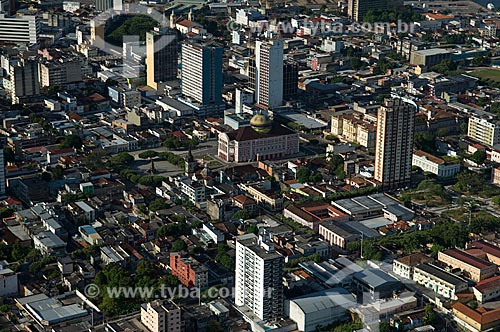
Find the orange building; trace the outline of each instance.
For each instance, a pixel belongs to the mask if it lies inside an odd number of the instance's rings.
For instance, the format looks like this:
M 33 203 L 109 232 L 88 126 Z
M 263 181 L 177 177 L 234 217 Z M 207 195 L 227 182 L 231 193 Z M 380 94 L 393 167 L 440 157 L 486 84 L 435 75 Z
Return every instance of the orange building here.
M 179 253 L 170 253 L 170 266 L 172 275 L 177 276 L 179 280 L 184 286 L 189 287 L 198 287 L 202 289 L 208 287 L 208 269 L 204 266 L 194 259 L 190 257 L 184 257 Z

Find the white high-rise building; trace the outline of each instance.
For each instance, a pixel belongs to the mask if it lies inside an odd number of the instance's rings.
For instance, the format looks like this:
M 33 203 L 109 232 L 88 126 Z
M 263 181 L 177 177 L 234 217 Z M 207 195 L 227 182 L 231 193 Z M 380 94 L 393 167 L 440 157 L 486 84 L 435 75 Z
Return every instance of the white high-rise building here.
M 222 72 L 223 52 L 223 48 L 219 45 L 213 42 L 191 41 L 185 41 L 182 45 L 181 63 L 182 67 L 181 76 L 181 81 L 182 101 L 195 108 L 196 115 L 203 117 L 220 115 L 225 107 L 222 97 L 223 77 Z
M 245 307 L 249 309 L 262 320 L 270 320 L 278 318 L 283 315 L 284 306 L 283 283 L 282 279 L 284 267 L 284 257 L 274 251 L 274 247 L 269 241 L 266 235 L 245 234 L 237 238 L 236 247 L 236 285 L 235 304 L 239 307 Z
M 37 15 L 27 15 L 9 16 L 4 13 L 0 13 L 0 41 L 31 45 L 32 44 L 37 44 L 41 27 L 40 22 L 36 16 Z
M 272 108 L 278 107 L 282 105 L 283 99 L 283 40 L 279 39 L 276 39 L 269 42 L 257 41 L 255 51 L 256 64 L 255 92 L 257 103 Z

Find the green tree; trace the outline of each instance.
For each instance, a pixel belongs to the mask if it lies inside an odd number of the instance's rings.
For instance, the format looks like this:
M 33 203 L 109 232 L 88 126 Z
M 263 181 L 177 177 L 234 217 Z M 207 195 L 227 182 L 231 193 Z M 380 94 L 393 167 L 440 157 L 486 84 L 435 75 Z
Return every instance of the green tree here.
M 352 69 L 356 70 L 360 70 L 364 66 L 364 62 L 358 57 L 351 57 L 350 62 L 350 66 L 351 64 Z
M 109 159 L 109 164 L 111 167 L 118 168 L 122 168 L 129 165 L 134 161 L 134 157 L 131 155 L 125 152 L 121 152 L 113 156 Z
M 483 150 L 478 150 L 474 152 L 470 158 L 470 159 L 476 163 L 476 164 L 481 165 L 483 164 L 487 157 L 486 152 Z
M 311 171 L 310 169 L 305 167 L 302 167 L 297 170 L 297 172 L 296 177 L 298 182 L 303 183 L 304 183 L 308 182 L 311 175 Z
M 424 323 L 427 325 L 431 325 L 435 322 L 436 318 L 436 314 L 435 314 L 434 310 L 431 305 L 426 305 L 424 308 L 425 314 L 424 319 Z
M 239 219 L 246 220 L 250 219 L 251 217 L 251 215 L 249 211 L 247 210 L 240 210 L 233 214 L 232 219 L 235 220 Z
M 168 205 L 163 198 L 157 198 L 150 202 L 149 204 L 149 210 L 155 212 L 159 210 L 165 209 L 168 208 Z
M 174 252 L 184 251 L 188 249 L 188 247 L 186 243 L 183 240 L 179 239 L 180 240 L 175 241 L 172 247 L 171 251 Z
M 436 152 L 435 151 L 435 141 L 436 137 L 431 133 L 427 132 L 416 132 L 414 136 L 414 143 L 416 148 L 423 151 L 430 153 Z
M 60 145 L 61 148 L 71 148 L 80 149 L 83 145 L 82 139 L 78 136 L 73 134 L 71 135 L 65 136 L 65 137 L 61 144 Z
M 152 150 L 148 150 L 148 151 L 141 152 L 138 156 L 142 159 L 150 159 L 154 158 L 158 156 L 158 152 Z

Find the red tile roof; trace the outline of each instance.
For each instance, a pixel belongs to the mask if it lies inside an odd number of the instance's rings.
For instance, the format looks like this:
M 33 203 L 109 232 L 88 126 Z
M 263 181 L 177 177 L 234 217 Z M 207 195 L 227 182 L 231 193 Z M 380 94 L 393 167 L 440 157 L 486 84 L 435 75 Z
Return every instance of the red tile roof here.
M 497 246 L 487 242 L 483 240 L 479 240 L 471 243 L 467 245 L 468 250 L 469 249 L 479 249 L 486 253 L 496 257 L 500 257 L 500 247 Z
M 459 301 L 452 306 L 453 310 L 457 311 L 473 320 L 478 323 L 482 325 L 490 324 L 498 321 L 500 325 L 500 308 L 484 312 L 487 309 L 481 308 L 475 310 L 464 304 Z
M 492 289 L 500 289 L 500 276 L 496 276 L 484 280 L 478 283 L 474 286 L 479 292 L 481 292 Z
M 452 248 L 453 249 L 448 249 L 441 252 L 444 254 L 450 256 L 465 263 L 480 269 L 484 269 L 493 265 L 489 262 L 484 260 L 473 256 L 463 251 L 458 249 Z

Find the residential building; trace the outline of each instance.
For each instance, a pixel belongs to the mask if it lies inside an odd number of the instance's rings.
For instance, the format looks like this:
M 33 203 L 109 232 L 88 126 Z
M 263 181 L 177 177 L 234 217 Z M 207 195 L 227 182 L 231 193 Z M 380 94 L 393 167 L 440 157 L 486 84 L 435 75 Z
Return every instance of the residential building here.
M 435 156 L 429 153 L 420 150 L 416 150 L 413 152 L 412 165 L 421 168 L 424 172 L 428 172 L 436 175 L 439 177 L 446 177 L 444 178 L 452 177 L 460 171 L 461 167 L 459 161 L 450 163 L 441 158 Z
M 372 149 L 375 148 L 376 128 L 375 124 L 369 121 L 360 113 L 356 113 L 351 114 L 333 115 L 331 119 L 331 133 L 348 142 L 354 142 L 364 147 Z
M 203 117 L 214 115 L 220 115 L 225 107 L 222 98 L 222 88 L 223 84 L 222 73 L 222 64 L 223 48 L 216 44 L 211 42 L 196 42 L 183 42 L 181 60 L 182 65 L 181 78 L 181 88 L 183 97 L 180 100 L 194 108 L 196 115 Z
M 36 96 L 40 94 L 40 92 L 38 62 L 34 59 L 29 59 L 21 58 L 10 65 L 9 71 L 10 81 L 11 82 L 10 89 L 11 99 L 13 104 L 19 104 L 24 98 L 28 98 Z
M 47 231 L 45 232 L 41 232 L 33 236 L 33 240 L 34 246 L 42 255 L 47 256 L 62 256 L 66 255 L 66 243 L 60 239 L 57 235 L 56 235 L 51 232 Z
M 400 99 L 385 100 L 384 105 L 380 107 L 378 111 L 374 178 L 388 188 L 397 188 L 409 186 L 411 179 L 411 171 L 415 121 L 415 111 L 412 105 L 407 104 Z
M 298 330 L 306 332 L 312 332 L 317 331 L 317 326 L 327 326 L 331 324 L 349 320 L 349 314 L 348 309 L 356 305 L 355 299 L 350 292 L 343 288 L 334 288 L 323 291 L 310 294 L 290 300 L 287 314 L 291 319 L 297 323 Z
M 219 133 L 218 156 L 222 159 L 229 162 L 244 162 L 283 158 L 295 154 L 299 152 L 299 134 L 279 124 L 272 122 L 265 114 L 255 114 L 250 121 L 250 126 L 241 127 L 237 130 L 226 133 Z
M 266 234 L 262 234 L 258 237 L 253 234 L 248 234 L 237 237 L 236 242 L 236 278 L 235 285 L 236 289 L 235 298 L 235 306 L 247 308 L 262 320 L 270 320 L 280 318 L 284 312 L 284 300 L 282 279 L 284 267 L 284 258 L 274 250 L 274 245 L 269 240 Z
M 193 181 L 189 179 L 185 179 L 179 182 L 179 188 L 184 195 L 186 195 L 189 200 L 194 204 L 198 204 L 202 203 L 206 201 L 206 186 L 202 183 L 197 181 Z
M 291 204 L 286 207 L 283 212 L 284 217 L 292 219 L 292 220 L 317 232 L 321 224 L 332 221 L 343 222 L 349 220 L 349 216 L 328 204 L 315 202 L 309 202 L 311 203 L 297 204 Z
M 283 102 L 283 40 L 279 39 L 275 39 L 271 41 L 256 41 L 255 54 L 256 73 L 255 86 L 255 92 L 257 103 L 266 107 L 273 108 L 281 106 Z
M 348 8 L 348 16 L 355 21 L 362 21 L 362 18 L 366 15 L 369 10 L 382 10 L 387 8 L 387 1 L 383 0 L 349 0 L 347 10 Z
M 182 327 L 181 310 L 174 302 L 169 300 L 161 301 L 157 300 L 157 301 L 141 304 L 141 323 L 151 332 L 180 332 Z
M 267 183 L 261 183 L 259 184 L 247 184 L 241 185 L 241 189 L 247 193 L 257 204 L 259 206 L 270 211 L 277 212 L 283 210 L 283 197 L 271 190 Z
M 476 141 L 480 143 L 485 145 L 492 146 L 500 143 L 500 122 L 498 121 L 473 115 L 469 118 L 468 127 L 468 131 L 467 136 Z
M 479 303 L 483 303 L 500 298 L 500 276 L 495 276 L 484 280 L 476 284 L 472 289 L 476 298 Z
M 433 290 L 435 294 L 454 300 L 458 299 L 456 293 L 468 290 L 468 282 L 460 277 L 456 276 L 437 266 L 430 263 L 424 263 L 414 268 L 413 281 L 421 285 L 425 286 L 425 288 Z
M 55 86 L 64 85 L 69 83 L 78 82 L 82 81 L 82 66 L 81 62 L 77 59 L 63 59 L 65 58 L 53 61 L 44 61 L 39 64 L 39 71 L 40 87 L 42 88 L 51 86 Z
M 18 274 L 9 268 L 0 268 L 0 297 L 5 298 L 17 295 L 19 291 L 19 287 Z
M 258 209 L 258 207 L 255 200 L 243 194 L 231 197 L 234 206 L 239 208 L 240 209 L 249 211 L 251 215 L 252 214 L 256 213 Z
M 91 245 L 98 245 L 104 242 L 103 241 L 103 240 L 99 233 L 90 225 L 83 225 L 78 228 L 79 232 L 82 237 L 82 239 Z
M 186 287 L 197 287 L 203 289 L 208 287 L 208 269 L 204 266 L 194 259 L 189 257 L 184 257 L 179 253 L 170 253 L 170 263 L 169 265 L 173 275 L 178 277 L 179 281 Z
M 431 262 L 432 259 L 425 255 L 421 253 L 415 253 L 399 258 L 393 260 L 393 272 L 398 275 L 407 279 L 413 280 L 413 275 L 415 267 L 424 263 Z
M 175 30 L 155 28 L 155 30 L 146 33 L 146 67 L 147 85 L 155 89 L 158 89 L 158 83 L 174 80 L 177 78 L 178 68 L 178 52 L 177 33 Z
M 467 275 L 467 277 L 474 281 L 479 282 L 493 276 L 497 270 L 497 266 L 487 261 L 473 256 L 462 250 L 453 248 L 442 251 L 438 253 L 438 260 L 443 263 L 453 268 L 459 269 Z
M 10 42 L 30 45 L 39 43 L 39 36 L 41 29 L 41 25 L 39 20 L 35 14 L 31 15 L 23 15 L 9 16 L 4 13 L 0 13 L 0 42 Z
M 115 245 L 113 246 L 108 246 L 100 247 L 101 257 L 102 262 L 106 265 L 111 264 L 115 264 L 126 265 L 130 262 L 131 258 L 129 254 L 119 245 Z
M 500 166 L 496 166 L 498 167 L 493 167 L 492 170 L 491 182 L 496 185 L 500 185 Z

